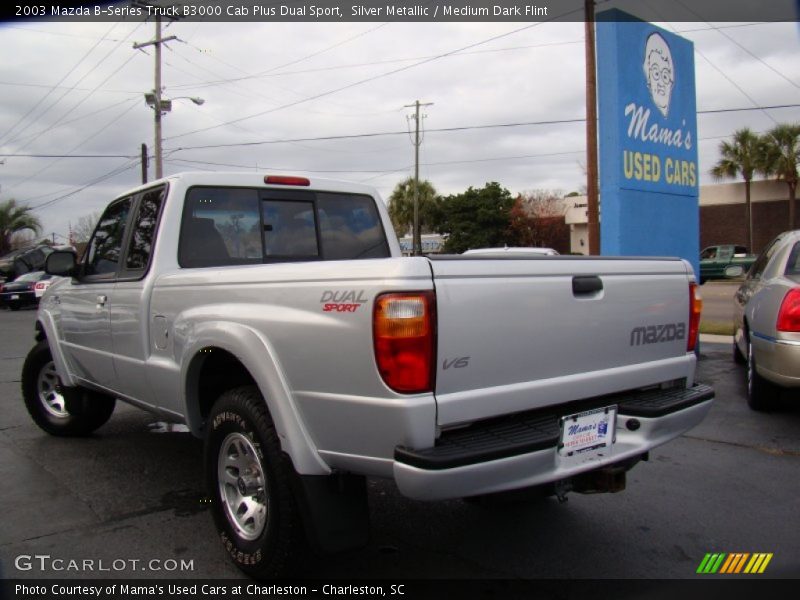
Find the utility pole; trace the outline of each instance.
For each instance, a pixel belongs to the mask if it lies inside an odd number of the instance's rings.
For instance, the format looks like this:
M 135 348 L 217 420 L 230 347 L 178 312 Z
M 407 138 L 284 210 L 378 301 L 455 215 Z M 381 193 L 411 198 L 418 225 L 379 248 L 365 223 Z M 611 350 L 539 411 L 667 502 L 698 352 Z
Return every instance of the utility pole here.
M 141 49 L 151 45 L 155 45 L 155 78 L 154 89 L 152 95 L 152 103 L 150 100 L 149 94 L 145 94 L 149 105 L 150 103 L 154 110 L 155 119 L 154 124 L 155 132 L 154 136 L 155 146 L 154 150 L 155 172 L 155 179 L 160 179 L 163 175 L 162 142 L 161 123 L 162 111 L 167 112 L 171 109 L 171 105 L 170 101 L 162 102 L 161 93 L 162 93 L 161 76 L 161 44 L 177 39 L 175 35 L 164 38 L 161 37 L 161 16 L 156 14 L 155 19 L 156 32 L 154 40 L 140 44 L 136 42 L 133 46 L 134 49 Z
M 586 133 L 587 155 L 587 181 L 588 233 L 589 255 L 600 255 L 599 201 L 598 180 L 597 125 L 595 30 L 595 12 L 594 0 L 585 0 L 585 45 L 586 67 Z
M 148 179 L 148 150 L 146 144 L 142 143 L 141 146 L 141 154 L 142 184 L 147 183 Z
M 405 105 L 406 108 L 415 108 L 415 113 L 414 117 L 415 123 L 415 136 L 414 140 L 415 152 L 414 198 L 413 199 L 414 211 L 413 236 L 413 256 L 419 256 L 422 254 L 420 225 L 419 220 L 419 148 L 421 144 L 420 135 L 420 106 L 432 106 L 434 103 L 421 103 L 417 99 L 413 105 Z
M 155 179 L 160 179 L 163 175 L 162 134 L 162 130 L 161 119 L 162 115 L 161 104 L 161 93 L 162 89 L 161 76 L 161 17 L 156 15 L 155 24 L 156 31 L 155 36 L 155 81 L 154 85 L 155 103 L 154 113 L 155 117 Z

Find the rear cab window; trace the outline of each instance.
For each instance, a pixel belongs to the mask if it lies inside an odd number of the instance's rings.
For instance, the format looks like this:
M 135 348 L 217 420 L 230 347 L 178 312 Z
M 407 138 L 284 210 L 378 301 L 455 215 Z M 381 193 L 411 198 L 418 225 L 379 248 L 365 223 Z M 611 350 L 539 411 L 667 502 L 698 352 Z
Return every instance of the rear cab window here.
M 209 187 L 194 187 L 187 192 L 179 245 L 179 265 L 185 268 L 316 260 L 344 260 L 390 257 L 390 252 L 386 236 L 374 198 L 367 195 L 297 190 Z

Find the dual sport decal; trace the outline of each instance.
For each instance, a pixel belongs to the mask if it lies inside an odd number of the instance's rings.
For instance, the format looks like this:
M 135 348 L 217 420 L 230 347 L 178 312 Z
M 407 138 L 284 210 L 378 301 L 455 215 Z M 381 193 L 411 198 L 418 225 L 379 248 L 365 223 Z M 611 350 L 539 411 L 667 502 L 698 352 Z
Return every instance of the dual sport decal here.
M 355 312 L 364 304 L 368 302 L 364 290 L 345 290 L 341 291 L 325 290 L 322 294 L 320 301 L 323 305 L 322 312 Z

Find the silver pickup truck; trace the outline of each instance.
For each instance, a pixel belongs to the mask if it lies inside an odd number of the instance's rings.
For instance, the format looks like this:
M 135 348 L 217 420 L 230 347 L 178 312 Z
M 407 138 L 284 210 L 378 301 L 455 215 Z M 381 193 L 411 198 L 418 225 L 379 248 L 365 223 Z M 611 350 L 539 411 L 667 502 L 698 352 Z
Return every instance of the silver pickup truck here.
M 535 487 L 563 498 L 566 492 L 618 491 L 625 486 L 625 472 L 655 448 L 698 424 L 710 409 L 714 390 L 694 382 L 700 302 L 690 265 L 679 259 L 439 256 L 403 258 L 383 202 L 372 188 L 339 182 L 247 174 L 191 173 L 177 175 L 131 190 L 113 201 L 102 215 L 80 264 L 71 252 L 55 252 L 48 257 L 47 271 L 66 278 L 51 286 L 42 299 L 36 325 L 37 342 L 23 365 L 22 390 L 30 415 L 41 428 L 54 435 L 87 435 L 110 419 L 116 398 L 184 424 L 205 441 L 204 465 L 214 519 L 226 551 L 239 567 L 255 577 L 283 573 L 306 543 L 323 552 L 363 546 L 368 537 L 367 476 L 392 478 L 403 495 L 420 500 L 479 497 Z

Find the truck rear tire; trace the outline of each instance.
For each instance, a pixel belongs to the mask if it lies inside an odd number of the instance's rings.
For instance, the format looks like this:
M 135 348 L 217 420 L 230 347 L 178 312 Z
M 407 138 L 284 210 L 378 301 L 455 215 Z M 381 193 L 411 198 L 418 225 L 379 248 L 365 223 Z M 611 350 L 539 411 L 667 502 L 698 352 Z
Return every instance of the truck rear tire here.
M 115 409 L 115 399 L 86 389 L 65 387 L 58 376 L 48 343 L 45 339 L 36 345 L 27 355 L 22 372 L 22 393 L 27 410 L 36 424 L 47 433 L 57 436 L 84 436 L 90 434 L 108 421 Z
M 256 386 L 244 386 L 224 392 L 215 403 L 207 421 L 204 463 L 214 521 L 225 550 L 236 566 L 249 575 L 257 578 L 276 577 L 290 573 L 300 553 L 303 535 L 298 509 L 290 487 L 293 468 L 289 459 L 282 453 L 278 436 L 262 396 Z

